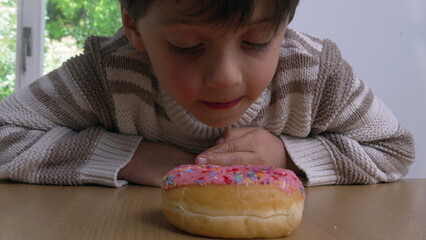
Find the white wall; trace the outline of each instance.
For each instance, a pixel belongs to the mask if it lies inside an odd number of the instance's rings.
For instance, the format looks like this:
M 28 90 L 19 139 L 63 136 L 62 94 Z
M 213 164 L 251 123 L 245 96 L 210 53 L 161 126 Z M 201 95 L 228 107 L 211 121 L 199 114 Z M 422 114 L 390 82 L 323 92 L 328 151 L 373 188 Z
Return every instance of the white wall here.
M 416 146 L 416 161 L 412 166 L 407 178 L 426 178 L 426 0 L 301 0 L 296 16 L 290 26 L 296 30 L 331 39 L 338 44 L 344 57 L 353 67 L 358 77 L 364 80 L 373 90 L 389 107 L 399 119 L 401 123 L 411 131 L 415 138 Z

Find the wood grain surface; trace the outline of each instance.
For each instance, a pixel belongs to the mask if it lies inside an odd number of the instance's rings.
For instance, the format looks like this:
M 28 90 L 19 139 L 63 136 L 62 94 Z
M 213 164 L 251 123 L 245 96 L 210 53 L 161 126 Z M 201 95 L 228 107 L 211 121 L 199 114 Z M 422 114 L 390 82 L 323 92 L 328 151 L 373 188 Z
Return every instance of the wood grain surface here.
M 95 239 L 121 239 L 125 240 L 142 239 L 146 240 L 206 239 L 181 232 L 170 225 L 161 212 L 161 198 L 160 189 L 135 185 L 131 185 L 120 188 L 111 188 L 96 186 L 45 186 L 13 183 L 2 181 L 0 185 L 0 240 L 30 240 Z M 328 186 L 307 188 L 305 208 L 301 226 L 285 240 L 310 239 L 400 239 L 409 240 L 426 239 L 426 179 L 405 179 L 395 183 L 364 186 L 357 185 L 345 186 Z

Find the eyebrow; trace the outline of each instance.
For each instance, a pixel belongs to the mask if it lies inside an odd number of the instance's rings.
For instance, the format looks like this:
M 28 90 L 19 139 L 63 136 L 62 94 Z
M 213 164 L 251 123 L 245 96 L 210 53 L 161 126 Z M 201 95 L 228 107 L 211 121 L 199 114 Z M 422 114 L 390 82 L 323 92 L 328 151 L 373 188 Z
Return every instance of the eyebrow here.
M 178 17 L 171 17 L 169 18 L 163 19 L 160 21 L 160 25 L 165 26 L 170 26 L 182 24 L 187 25 L 200 25 L 205 24 L 205 21 L 200 21 L 196 19 L 192 18 Z M 249 26 L 256 25 L 264 23 L 271 22 L 272 20 L 272 18 L 267 17 L 256 19 L 252 21 L 249 21 L 245 24 L 243 25 Z

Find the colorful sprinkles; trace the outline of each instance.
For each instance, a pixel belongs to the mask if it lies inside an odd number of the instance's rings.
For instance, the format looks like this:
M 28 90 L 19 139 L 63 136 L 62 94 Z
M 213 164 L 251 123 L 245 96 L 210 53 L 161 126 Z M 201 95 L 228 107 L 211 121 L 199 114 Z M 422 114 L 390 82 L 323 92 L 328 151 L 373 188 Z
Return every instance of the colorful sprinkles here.
M 274 184 L 288 194 L 292 194 L 297 190 L 304 193 L 303 185 L 301 182 L 293 172 L 289 170 L 275 167 L 269 167 L 253 165 L 239 165 L 229 166 L 207 165 L 182 165 L 171 170 L 163 179 L 161 186 L 163 190 L 168 190 L 182 186 L 195 185 L 203 186 L 208 184 L 221 185 L 238 184 L 236 185 L 262 184 Z

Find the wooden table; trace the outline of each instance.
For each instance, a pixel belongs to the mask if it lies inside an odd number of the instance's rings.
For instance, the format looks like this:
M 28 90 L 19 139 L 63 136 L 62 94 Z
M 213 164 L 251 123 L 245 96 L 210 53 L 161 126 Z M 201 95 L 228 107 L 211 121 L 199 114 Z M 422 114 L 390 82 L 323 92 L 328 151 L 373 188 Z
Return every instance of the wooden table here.
M 160 211 L 161 202 L 160 189 L 135 185 L 131 185 L 116 189 L 107 187 L 91 186 L 66 187 L 60 186 L 43 186 L 11 183 L 2 181 L 0 185 L 0 240 L 40 239 L 44 240 L 81 239 L 121 239 L 125 240 L 142 239 L 146 240 L 206 239 L 189 235 L 174 228 L 170 225 Z M 406 179 L 395 183 L 366 186 L 330 186 L 306 188 L 307 196 L 302 224 L 287 240 L 304 239 L 345 239 L 378 239 L 419 240 L 426 239 L 426 179 Z

